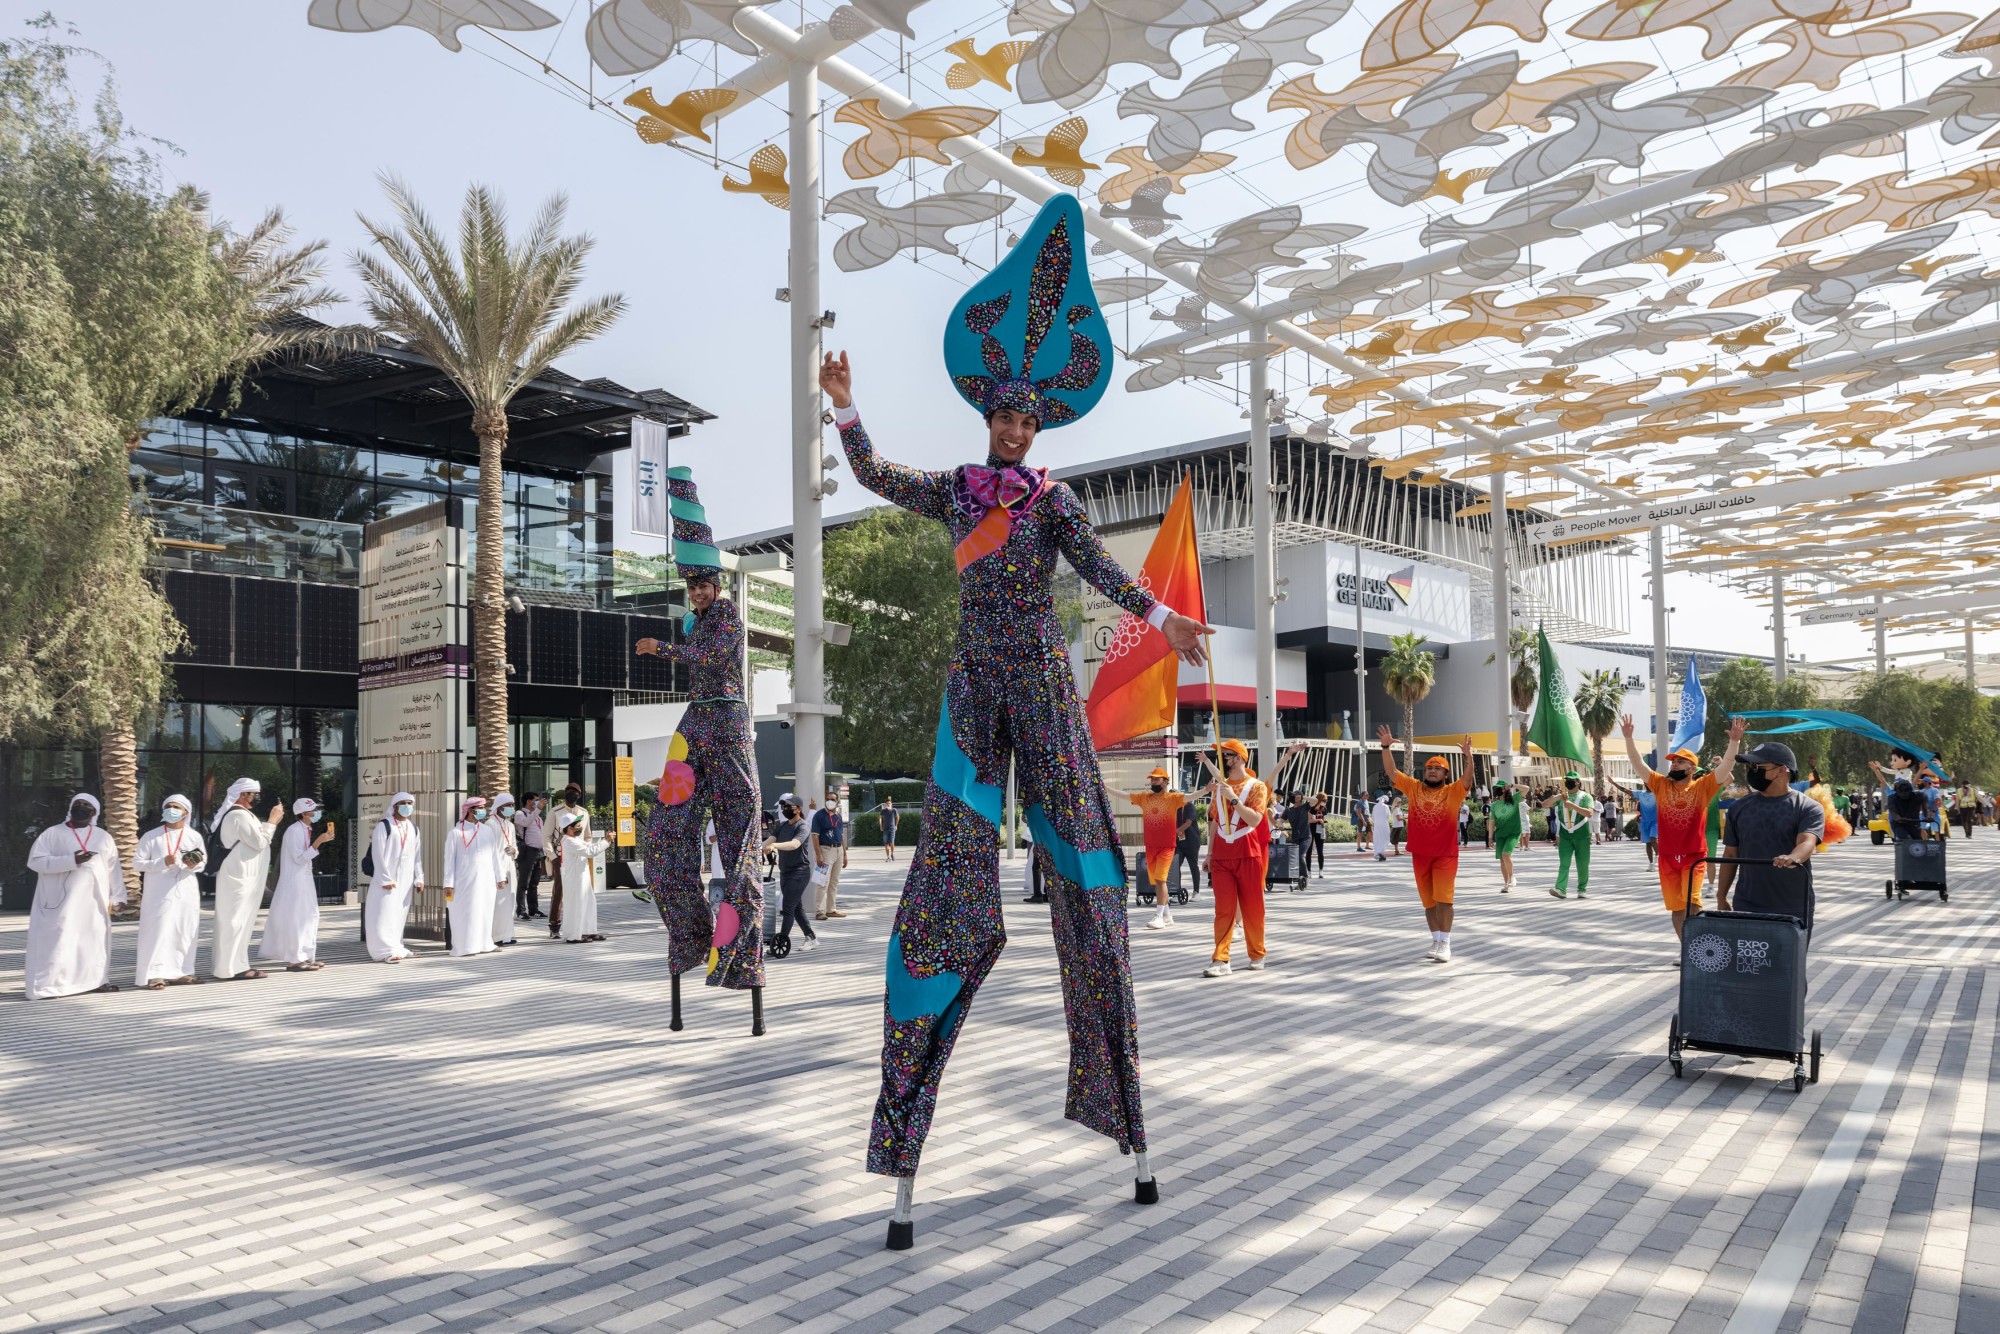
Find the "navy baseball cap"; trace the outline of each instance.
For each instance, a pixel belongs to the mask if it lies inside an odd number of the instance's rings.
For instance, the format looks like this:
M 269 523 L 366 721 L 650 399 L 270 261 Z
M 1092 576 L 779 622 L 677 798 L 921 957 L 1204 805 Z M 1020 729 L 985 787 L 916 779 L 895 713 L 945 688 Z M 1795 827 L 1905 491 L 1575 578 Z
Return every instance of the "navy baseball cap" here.
M 1747 764 L 1757 764 L 1781 766 L 1796 774 L 1799 767 L 1795 754 L 1787 745 L 1774 742 L 1765 742 L 1740 756 L 1740 762 Z

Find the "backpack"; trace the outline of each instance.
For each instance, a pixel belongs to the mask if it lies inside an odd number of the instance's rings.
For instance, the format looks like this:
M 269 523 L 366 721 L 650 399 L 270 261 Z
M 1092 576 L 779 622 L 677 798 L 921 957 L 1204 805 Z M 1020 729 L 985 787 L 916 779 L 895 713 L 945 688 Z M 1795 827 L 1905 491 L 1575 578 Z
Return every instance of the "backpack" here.
M 369 844 L 364 853 L 360 868 L 363 875 L 372 879 L 376 872 L 372 851 L 372 829 Z M 386 816 L 380 823 L 385 826 L 389 824 L 389 820 Z

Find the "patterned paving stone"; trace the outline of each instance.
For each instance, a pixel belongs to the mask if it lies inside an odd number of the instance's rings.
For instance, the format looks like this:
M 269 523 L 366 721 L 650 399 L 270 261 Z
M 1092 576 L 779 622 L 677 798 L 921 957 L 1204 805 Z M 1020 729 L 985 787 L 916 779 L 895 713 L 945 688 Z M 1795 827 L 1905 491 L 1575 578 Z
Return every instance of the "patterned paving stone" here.
M 1132 1204 L 1129 1159 L 1060 1117 L 1066 1045 L 1047 912 L 1018 902 L 1021 864 L 1006 868 L 1009 944 L 971 1015 L 946 1082 L 920 1182 L 917 1249 L 880 1249 L 892 1188 L 860 1167 L 877 1074 L 882 961 L 897 879 L 865 853 L 842 879 L 847 920 L 826 924 L 822 948 L 772 965 L 766 1038 L 751 1039 L 747 998 L 690 988 L 684 1033 L 666 1031 L 664 941 L 654 916 L 627 897 L 601 901 L 610 943 L 583 949 L 535 939 L 498 956 L 456 961 L 431 948 L 400 969 L 366 963 L 350 909 L 327 913 L 322 973 L 30 1004 L 19 998 L 23 918 L 0 927 L 0 1331 L 302 1331 L 1667 1330 L 2000 1329 L 2000 1146 L 1987 1150 L 2000 993 L 2000 837 L 1953 844 L 1953 900 L 1882 898 L 1888 850 L 1850 843 L 1822 861 L 1809 1007 L 1829 1044 L 1822 1082 L 1795 1095 L 1780 1063 L 1698 1055 L 1677 1081 L 1662 1060 L 1676 983 L 1670 931 L 1638 848 L 1600 847 L 1588 901 L 1500 894 L 1490 856 L 1467 853 L 1452 964 L 1433 968 L 1406 865 L 1342 857 L 1304 893 L 1272 896 L 1270 970 L 1205 981 L 1207 899 L 1196 899 L 1172 931 L 1133 931 L 1148 1119 L 1163 1202 Z M 1531 891 L 1553 874 L 1553 855 L 1538 849 L 1520 867 Z M 114 970 L 128 976 L 135 929 L 114 927 Z

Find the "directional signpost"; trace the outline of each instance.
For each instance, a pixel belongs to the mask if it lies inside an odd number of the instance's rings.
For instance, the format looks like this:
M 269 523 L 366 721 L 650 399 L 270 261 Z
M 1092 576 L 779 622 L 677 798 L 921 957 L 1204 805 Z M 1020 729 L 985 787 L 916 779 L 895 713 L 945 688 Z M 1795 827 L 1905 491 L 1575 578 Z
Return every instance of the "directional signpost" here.
M 359 860 L 391 794 L 407 790 L 415 799 L 417 820 L 423 833 L 425 893 L 412 902 L 409 935 L 443 936 L 442 860 L 445 830 L 454 822 L 468 780 L 466 748 L 471 736 L 465 685 L 470 673 L 466 532 L 452 525 L 447 504 L 442 502 L 365 526 L 361 565 L 358 806 L 351 875 L 360 892 L 366 892 Z

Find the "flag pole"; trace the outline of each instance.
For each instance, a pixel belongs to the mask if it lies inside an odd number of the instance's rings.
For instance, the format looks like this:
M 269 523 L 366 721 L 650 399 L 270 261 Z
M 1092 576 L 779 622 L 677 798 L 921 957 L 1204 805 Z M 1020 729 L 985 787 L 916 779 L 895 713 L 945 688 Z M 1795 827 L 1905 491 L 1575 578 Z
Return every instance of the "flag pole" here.
M 1212 643 L 1204 643 L 1204 656 L 1211 707 L 1210 733 L 1217 751 L 1215 762 L 1216 772 L 1220 773 L 1219 747 L 1220 741 L 1219 705 Z M 1205 621 L 1209 613 L 1205 589 L 1205 577 L 1200 556 L 1198 513 L 1194 512 L 1191 504 L 1191 523 L 1196 539 L 1196 569 Z M 1217 785 L 1222 801 L 1227 802 L 1227 788 Z M 1192 491 L 1191 474 L 1184 469 L 1183 476 Z

